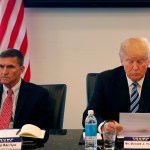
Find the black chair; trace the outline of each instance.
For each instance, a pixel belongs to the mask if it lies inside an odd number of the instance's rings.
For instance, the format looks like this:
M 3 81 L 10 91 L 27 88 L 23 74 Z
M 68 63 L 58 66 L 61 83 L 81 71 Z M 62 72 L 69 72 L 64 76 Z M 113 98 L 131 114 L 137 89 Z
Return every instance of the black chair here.
M 96 77 L 98 73 L 88 73 L 86 79 L 86 84 L 87 98 L 87 103 L 91 102 L 90 101 L 90 99 L 93 94 L 94 87 L 95 85 Z
M 67 131 L 66 129 L 62 129 L 63 126 L 64 114 L 65 107 L 66 95 L 67 88 L 66 84 L 48 84 L 44 85 L 39 85 L 44 88 L 49 92 L 50 96 L 51 97 L 53 98 L 54 112 L 54 122 L 53 129 L 50 129 L 46 131 L 44 139 L 37 139 L 26 137 L 23 138 L 23 149 L 35 149 L 41 147 L 43 147 L 47 140 L 48 140 L 49 136 L 49 134 L 56 135 L 66 135 Z
M 54 101 L 54 105 L 53 103 L 54 107 L 54 129 L 62 129 L 63 127 L 64 114 L 65 106 L 66 96 L 67 88 L 66 84 L 48 84 L 46 85 L 39 85 L 41 86 L 48 90 L 48 91 L 50 95 L 53 99 Z

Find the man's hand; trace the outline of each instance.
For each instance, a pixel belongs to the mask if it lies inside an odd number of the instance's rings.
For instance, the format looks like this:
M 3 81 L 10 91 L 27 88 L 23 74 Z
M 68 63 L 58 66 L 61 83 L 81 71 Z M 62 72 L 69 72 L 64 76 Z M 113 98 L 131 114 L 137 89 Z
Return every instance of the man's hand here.
M 115 129 L 116 129 L 116 133 L 118 136 L 119 132 L 120 132 L 124 129 L 123 128 L 118 122 L 114 121 L 115 122 L 111 121 L 113 122 L 109 122 L 107 126 L 105 126 L 105 130 L 110 131 L 110 132 L 114 130 Z M 101 131 L 98 132 L 103 132 L 104 128 L 104 124 L 105 125 L 104 123 L 101 127 Z

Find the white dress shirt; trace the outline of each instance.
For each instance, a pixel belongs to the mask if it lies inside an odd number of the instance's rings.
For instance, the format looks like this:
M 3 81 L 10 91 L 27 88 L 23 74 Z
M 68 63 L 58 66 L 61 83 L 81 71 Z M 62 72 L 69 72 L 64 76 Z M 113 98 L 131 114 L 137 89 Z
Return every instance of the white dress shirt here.
M 138 83 L 137 88 L 139 94 L 139 98 L 141 96 L 141 92 L 144 79 L 144 76 L 142 79 L 137 82 Z M 127 79 L 129 90 L 130 95 L 131 95 L 131 91 L 133 87 L 132 82 L 133 84 L 133 81 L 127 77 Z
M 12 96 L 13 104 L 13 110 L 12 115 L 11 122 L 9 127 L 12 128 L 13 126 L 13 122 L 15 114 L 16 107 L 17 103 L 18 97 L 19 92 L 21 83 L 21 77 L 19 81 L 14 87 L 12 87 L 13 92 Z M 3 88 L 2 99 L 0 112 L 0 114 L 3 106 L 3 105 L 5 98 L 6 100 L 8 88 L 3 84 Z

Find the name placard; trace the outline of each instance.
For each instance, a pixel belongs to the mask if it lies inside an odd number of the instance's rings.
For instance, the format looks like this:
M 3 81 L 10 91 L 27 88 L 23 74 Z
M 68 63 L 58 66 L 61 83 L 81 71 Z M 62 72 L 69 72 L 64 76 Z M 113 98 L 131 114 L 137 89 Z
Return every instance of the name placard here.
M 8 138 L 0 138 L 0 149 L 5 150 L 3 149 L 8 150 L 21 150 L 22 142 L 22 141 L 21 137 L 13 137 L 15 138 L 11 137 L 10 138 L 6 137 Z
M 150 137 L 124 137 L 124 149 L 150 149 Z

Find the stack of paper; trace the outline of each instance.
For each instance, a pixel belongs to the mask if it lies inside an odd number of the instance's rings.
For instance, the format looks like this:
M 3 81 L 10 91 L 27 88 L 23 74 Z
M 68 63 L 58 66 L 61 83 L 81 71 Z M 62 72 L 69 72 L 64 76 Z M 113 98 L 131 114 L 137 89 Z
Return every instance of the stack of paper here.
M 124 129 L 123 132 L 120 133 L 120 136 L 133 136 L 131 137 L 136 136 L 149 136 L 150 138 L 150 113 L 120 113 L 120 117 L 119 121 L 121 125 L 122 125 Z

